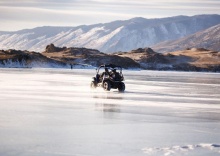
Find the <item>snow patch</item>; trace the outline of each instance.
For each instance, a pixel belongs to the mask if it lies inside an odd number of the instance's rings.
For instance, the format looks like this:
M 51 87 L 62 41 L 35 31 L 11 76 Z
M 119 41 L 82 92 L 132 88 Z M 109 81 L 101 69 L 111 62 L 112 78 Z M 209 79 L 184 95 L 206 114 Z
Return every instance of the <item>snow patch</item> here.
M 194 145 L 189 145 L 179 146 L 179 145 L 168 147 L 151 147 L 142 149 L 145 154 L 152 155 L 158 155 L 158 154 L 166 156 L 179 154 L 183 153 L 187 153 L 194 150 L 209 150 L 215 153 L 220 153 L 220 144 L 212 144 L 203 143 Z

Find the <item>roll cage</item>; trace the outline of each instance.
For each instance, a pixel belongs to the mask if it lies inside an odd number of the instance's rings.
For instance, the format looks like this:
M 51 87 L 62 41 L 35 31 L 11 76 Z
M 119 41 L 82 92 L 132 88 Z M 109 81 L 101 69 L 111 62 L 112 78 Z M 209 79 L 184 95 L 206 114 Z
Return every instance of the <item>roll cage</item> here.
M 120 66 L 118 66 L 110 64 L 108 65 L 102 65 L 97 68 L 97 73 L 98 75 L 101 68 L 102 68 L 110 70 L 114 70 L 115 69 L 120 71 L 120 74 L 122 74 L 122 67 Z

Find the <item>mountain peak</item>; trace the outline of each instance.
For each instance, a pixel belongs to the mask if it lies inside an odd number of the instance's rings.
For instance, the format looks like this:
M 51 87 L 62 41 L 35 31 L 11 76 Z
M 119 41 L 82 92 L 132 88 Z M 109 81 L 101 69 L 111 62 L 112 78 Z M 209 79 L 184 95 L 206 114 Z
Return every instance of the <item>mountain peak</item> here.
M 142 22 L 148 20 L 146 18 L 140 17 L 135 17 L 131 19 L 128 21 L 137 22 Z

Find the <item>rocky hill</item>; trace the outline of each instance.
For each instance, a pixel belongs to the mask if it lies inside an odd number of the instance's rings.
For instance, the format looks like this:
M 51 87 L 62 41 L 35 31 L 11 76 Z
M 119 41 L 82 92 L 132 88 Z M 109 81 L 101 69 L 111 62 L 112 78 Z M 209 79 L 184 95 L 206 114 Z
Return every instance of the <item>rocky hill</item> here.
M 212 27 L 205 30 L 201 31 L 189 36 L 176 40 L 163 42 L 155 45 L 152 48 L 157 51 L 160 52 L 169 52 L 174 51 L 181 50 L 194 47 L 197 48 L 201 48 L 209 49 L 215 51 L 220 51 L 220 24 L 217 25 Z
M 220 72 L 220 52 L 211 51 L 201 48 L 196 48 L 188 49 L 181 51 L 172 52 L 166 53 L 158 53 L 154 51 L 150 48 L 139 48 L 135 50 L 128 52 L 119 52 L 111 54 L 106 54 L 94 49 L 90 49 L 73 47 L 68 48 L 66 47 L 57 47 L 51 44 L 46 47 L 44 52 L 40 53 L 24 51 L 14 50 L 0 51 L 0 67 L 9 67 L 26 68 L 37 67 L 60 68 L 69 68 L 82 67 L 86 68 L 93 67 L 93 68 L 103 64 L 112 64 L 119 65 L 126 69 L 137 68 L 156 70 L 166 70 L 189 71 L 203 71 Z
M 172 52 L 163 54 L 169 59 L 169 61 L 174 65 L 172 66 L 176 68 L 182 70 L 199 71 L 216 71 L 220 72 L 220 52 L 213 51 L 202 48 L 193 48 L 189 49 L 185 49 L 187 50 Z
M 34 67 L 53 68 L 59 68 L 59 67 L 63 68 L 67 67 L 67 64 L 64 62 L 59 61 L 52 59 L 49 58 L 45 56 L 40 53 L 34 52 L 24 51 L 18 50 L 14 50 L 10 49 L 12 50 L 0 50 L 0 67 L 17 68 L 30 68 Z
M 0 32 L 0 49 L 16 49 L 33 51 L 42 52 L 47 44 L 53 43 L 58 46 L 61 47 L 65 46 L 70 47 L 83 47 L 95 49 L 107 53 L 121 51 L 128 51 L 142 47 L 148 47 L 156 44 L 163 41 L 178 39 L 208 28 L 218 24 L 220 24 L 220 15 L 199 15 L 190 17 L 186 16 L 180 16 L 165 18 L 152 19 L 138 18 L 134 18 L 129 20 L 121 21 L 114 21 L 109 23 L 90 25 L 84 25 L 76 27 L 40 27 L 32 29 L 28 29 L 12 32 Z
M 140 65 L 136 62 L 130 58 L 126 57 L 121 57 L 116 55 L 106 54 L 98 51 L 98 50 L 82 48 L 71 47 L 69 48 L 65 47 L 59 48 L 61 47 L 57 47 L 52 44 L 51 44 L 47 46 L 46 47 L 45 51 L 41 53 L 25 51 L 17 50 L 0 50 L 0 67 L 19 68 L 30 68 L 34 67 L 51 68 L 76 68 L 74 67 L 87 68 L 96 67 L 103 64 L 113 64 L 122 66 L 124 68 L 140 68 Z
M 140 68 L 140 65 L 130 58 L 126 57 L 121 57 L 117 55 L 115 55 L 103 53 L 97 50 L 92 49 L 80 48 L 72 47 L 68 48 L 64 47 L 62 48 L 56 47 L 52 44 L 51 44 L 47 46 L 44 52 L 42 52 L 43 55 L 58 61 L 64 62 L 70 64 L 87 64 L 91 65 L 95 67 L 99 66 L 103 64 L 113 64 L 122 66 L 124 68 Z
M 166 53 L 159 53 L 155 52 L 150 48 L 138 48 L 140 49 L 133 50 L 129 52 L 124 52 L 116 53 L 114 54 L 123 57 L 128 57 L 134 60 L 139 63 L 141 67 L 145 69 L 160 70 L 168 70 L 187 71 L 205 71 L 220 72 L 220 52 L 212 51 L 201 48 L 196 48 L 188 49 L 181 51 L 172 52 Z

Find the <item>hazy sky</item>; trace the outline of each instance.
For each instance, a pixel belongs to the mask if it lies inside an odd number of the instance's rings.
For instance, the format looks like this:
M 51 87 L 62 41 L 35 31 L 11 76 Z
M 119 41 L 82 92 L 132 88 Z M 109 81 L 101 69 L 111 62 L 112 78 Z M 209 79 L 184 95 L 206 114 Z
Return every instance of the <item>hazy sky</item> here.
M 190 16 L 200 14 L 220 14 L 220 0 L 0 0 L 0 31 L 5 30 L 13 31 L 22 29 L 27 28 L 31 28 L 39 26 L 74 26 L 86 24 L 86 25 L 98 23 L 104 23 L 116 20 L 122 20 L 129 19 L 134 17 L 155 18 L 174 16 L 181 15 L 188 15 Z

